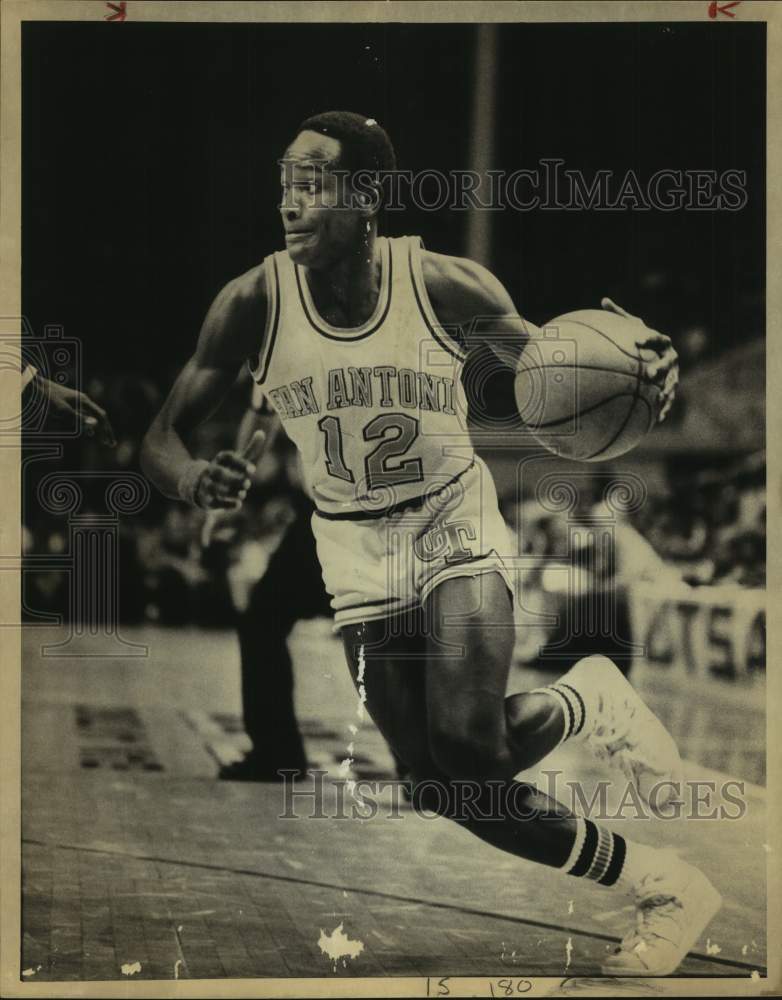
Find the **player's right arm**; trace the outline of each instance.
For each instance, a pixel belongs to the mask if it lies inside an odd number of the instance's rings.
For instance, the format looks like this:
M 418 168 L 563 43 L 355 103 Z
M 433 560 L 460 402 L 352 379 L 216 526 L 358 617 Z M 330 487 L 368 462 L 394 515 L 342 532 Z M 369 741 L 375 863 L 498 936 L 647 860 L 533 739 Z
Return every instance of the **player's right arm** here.
M 236 440 L 235 451 L 252 462 L 256 461 L 276 438 L 281 428 L 280 419 L 268 402 L 257 384 L 253 384 L 250 401 L 239 424 Z M 202 526 L 201 541 L 203 549 L 209 548 L 215 532 L 224 518 L 230 517 L 230 513 L 224 513 L 218 509 L 211 509 L 206 517 Z M 241 491 L 238 499 L 245 499 Z
M 232 387 L 243 364 L 257 354 L 265 325 L 267 298 L 264 268 L 260 265 L 226 285 L 214 300 L 203 323 L 194 353 L 181 371 L 161 409 L 144 438 L 140 458 L 143 471 L 164 495 L 193 503 L 205 509 L 229 509 L 240 505 L 253 467 L 249 458 L 234 451 L 222 451 L 210 462 L 193 458 L 186 444 L 187 436 L 211 415 Z

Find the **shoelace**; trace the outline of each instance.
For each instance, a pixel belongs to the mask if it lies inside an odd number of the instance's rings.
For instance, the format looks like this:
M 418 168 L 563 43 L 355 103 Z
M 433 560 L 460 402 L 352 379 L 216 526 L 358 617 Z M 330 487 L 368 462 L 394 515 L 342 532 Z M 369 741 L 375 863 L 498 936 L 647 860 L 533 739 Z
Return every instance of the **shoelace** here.
M 651 939 L 657 938 L 674 943 L 666 934 L 661 933 L 666 923 L 676 920 L 683 908 L 678 898 L 669 894 L 649 892 L 643 896 L 643 884 L 638 887 L 642 890 L 636 894 L 636 927 L 629 931 L 622 939 L 618 950 L 644 952 L 649 946 Z
M 603 702 L 603 718 L 596 728 L 594 735 L 599 741 L 607 746 L 609 755 L 613 755 L 616 751 L 626 745 L 633 745 L 627 740 L 632 730 L 636 713 L 635 706 L 625 699 L 620 706 L 614 703 Z
M 671 943 L 675 943 L 666 933 L 660 933 L 666 929 L 666 925 L 672 922 L 678 925 L 678 918 L 683 910 L 681 902 L 676 897 L 659 894 L 650 896 L 638 901 L 638 908 L 636 916 L 636 928 L 627 937 L 631 939 L 626 945 L 624 939 L 622 944 L 630 950 L 637 947 L 640 941 L 647 948 L 651 938 L 660 938 Z

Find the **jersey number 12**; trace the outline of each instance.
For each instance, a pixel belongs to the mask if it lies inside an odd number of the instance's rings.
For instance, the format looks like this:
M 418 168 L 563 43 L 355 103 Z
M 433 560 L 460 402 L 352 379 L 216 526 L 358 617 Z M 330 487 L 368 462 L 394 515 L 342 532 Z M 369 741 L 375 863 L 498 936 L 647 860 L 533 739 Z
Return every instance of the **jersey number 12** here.
M 362 431 L 364 442 L 378 441 L 377 446 L 364 457 L 365 484 L 367 489 L 383 486 L 392 486 L 423 481 L 423 471 L 421 459 L 412 457 L 396 462 L 391 461 L 406 454 L 418 436 L 419 430 L 419 421 L 408 414 L 400 413 L 379 414 L 366 424 Z M 355 475 L 345 464 L 341 426 L 338 417 L 330 415 L 319 419 L 318 426 L 325 436 L 326 466 L 329 474 L 346 482 L 355 483 Z

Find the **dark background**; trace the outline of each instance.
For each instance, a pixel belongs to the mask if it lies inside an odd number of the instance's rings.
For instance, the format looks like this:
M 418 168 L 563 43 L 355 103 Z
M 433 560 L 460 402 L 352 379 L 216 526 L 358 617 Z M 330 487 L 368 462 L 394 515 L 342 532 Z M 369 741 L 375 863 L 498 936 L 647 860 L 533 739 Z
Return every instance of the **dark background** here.
M 85 377 L 108 370 L 144 372 L 165 386 L 190 350 L 206 309 L 221 285 L 281 246 L 276 162 L 304 116 L 330 107 L 357 110 L 380 120 L 396 145 L 401 169 L 467 169 L 475 25 L 176 25 L 29 23 L 23 30 L 23 308 L 34 329 L 56 322 L 83 342 Z M 593 306 L 607 293 L 673 335 L 690 323 L 706 325 L 712 350 L 763 333 L 765 25 L 706 23 L 617 25 L 501 25 L 497 83 L 497 169 L 534 168 L 542 157 L 563 157 L 568 168 L 636 171 L 642 180 L 658 169 L 746 169 L 750 201 L 740 212 L 497 212 L 491 264 L 524 315 L 539 323 L 569 309 Z M 389 234 L 420 233 L 431 250 L 464 253 L 466 213 L 410 210 L 388 215 Z

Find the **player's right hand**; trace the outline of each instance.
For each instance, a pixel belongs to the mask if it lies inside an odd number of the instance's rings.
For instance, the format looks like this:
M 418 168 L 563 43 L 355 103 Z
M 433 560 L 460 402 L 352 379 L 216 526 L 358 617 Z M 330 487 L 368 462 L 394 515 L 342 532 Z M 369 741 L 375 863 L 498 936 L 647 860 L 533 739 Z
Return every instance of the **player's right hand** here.
M 265 432 L 258 430 L 253 435 L 244 453 L 228 450 L 220 451 L 204 471 L 199 480 L 195 499 L 198 506 L 208 510 L 232 510 L 240 508 L 251 485 L 251 479 L 256 467 L 256 463 L 262 454 L 266 437 Z

